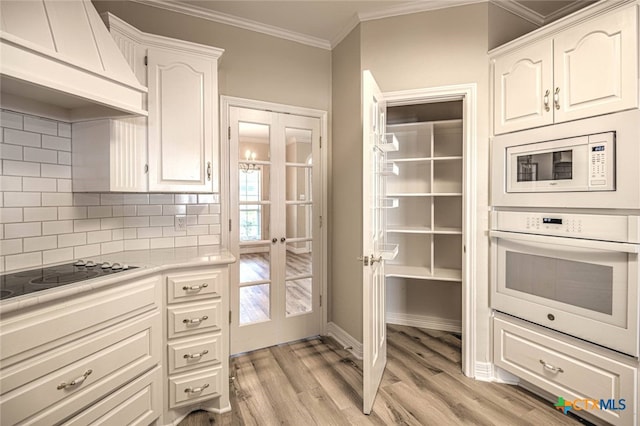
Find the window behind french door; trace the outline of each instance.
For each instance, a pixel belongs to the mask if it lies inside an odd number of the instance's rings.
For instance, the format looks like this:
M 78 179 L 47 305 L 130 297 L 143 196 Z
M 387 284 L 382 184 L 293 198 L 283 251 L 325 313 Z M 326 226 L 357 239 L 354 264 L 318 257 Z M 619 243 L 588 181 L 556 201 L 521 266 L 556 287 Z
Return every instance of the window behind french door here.
M 230 183 L 231 221 L 230 246 L 238 259 L 231 273 L 231 353 L 239 353 L 319 334 L 321 322 L 319 270 L 313 265 L 320 265 L 319 232 L 319 202 L 312 195 L 319 192 L 320 178 L 319 119 L 247 108 L 230 107 Z

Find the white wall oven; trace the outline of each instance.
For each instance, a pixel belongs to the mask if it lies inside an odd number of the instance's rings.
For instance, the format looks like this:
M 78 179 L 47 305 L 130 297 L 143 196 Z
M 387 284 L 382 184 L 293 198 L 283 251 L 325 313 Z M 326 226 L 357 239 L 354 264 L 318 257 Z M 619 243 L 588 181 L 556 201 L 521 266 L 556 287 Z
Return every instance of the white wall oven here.
M 604 206 L 613 206 L 618 209 L 640 209 L 640 114 L 640 110 L 632 110 L 614 114 L 496 136 L 492 145 L 492 205 L 499 207 L 519 207 L 600 208 Z
M 640 249 L 640 216 L 583 214 L 548 212 L 498 211 L 492 213 L 491 247 L 492 253 L 491 308 L 633 356 L 639 356 L 638 294 L 639 278 L 638 253 Z

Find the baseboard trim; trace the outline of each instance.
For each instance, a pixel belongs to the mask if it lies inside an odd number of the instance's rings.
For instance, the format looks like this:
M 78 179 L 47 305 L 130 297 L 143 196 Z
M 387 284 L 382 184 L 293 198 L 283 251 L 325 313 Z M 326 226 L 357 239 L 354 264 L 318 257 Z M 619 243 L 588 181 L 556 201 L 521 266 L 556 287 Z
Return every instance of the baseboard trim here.
M 494 371 L 494 367 L 492 363 L 488 362 L 475 362 L 474 373 L 474 379 L 480 381 L 491 382 L 495 381 Z
M 326 328 L 326 334 L 336 340 L 346 350 L 352 353 L 352 355 L 358 359 L 363 359 L 363 347 L 361 342 L 360 342 L 343 329 L 336 324 L 332 322 L 328 322 Z
M 450 332 L 461 333 L 462 329 L 461 321 L 428 316 L 400 313 L 386 312 L 386 322 L 392 324 L 417 327 Z

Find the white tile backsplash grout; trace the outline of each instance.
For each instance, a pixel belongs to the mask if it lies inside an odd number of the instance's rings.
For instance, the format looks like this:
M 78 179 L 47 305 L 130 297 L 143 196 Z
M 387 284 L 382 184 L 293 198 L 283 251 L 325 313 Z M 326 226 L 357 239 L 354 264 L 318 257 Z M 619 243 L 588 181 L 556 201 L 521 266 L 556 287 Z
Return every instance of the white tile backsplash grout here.
M 0 272 L 32 267 L 125 250 L 180 247 L 203 245 L 220 245 L 221 237 L 219 194 L 121 193 L 72 193 L 71 143 L 71 124 L 3 110 L 0 117 L 0 192 L 0 253 Z M 175 230 L 175 215 L 186 215 L 186 230 Z

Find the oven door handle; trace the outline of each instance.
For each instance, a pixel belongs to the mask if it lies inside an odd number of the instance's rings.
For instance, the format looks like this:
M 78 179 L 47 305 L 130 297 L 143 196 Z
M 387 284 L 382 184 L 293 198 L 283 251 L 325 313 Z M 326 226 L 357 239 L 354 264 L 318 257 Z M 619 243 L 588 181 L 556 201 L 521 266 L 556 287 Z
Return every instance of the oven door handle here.
M 635 244 L 594 240 L 538 235 L 491 230 L 488 235 L 492 238 L 496 238 L 508 240 L 550 244 L 553 245 L 560 245 L 590 249 L 638 254 L 640 251 L 640 244 Z

